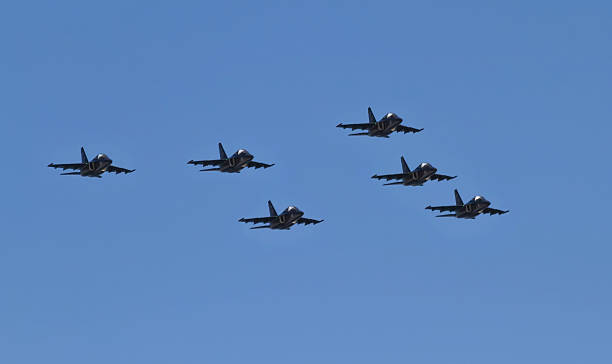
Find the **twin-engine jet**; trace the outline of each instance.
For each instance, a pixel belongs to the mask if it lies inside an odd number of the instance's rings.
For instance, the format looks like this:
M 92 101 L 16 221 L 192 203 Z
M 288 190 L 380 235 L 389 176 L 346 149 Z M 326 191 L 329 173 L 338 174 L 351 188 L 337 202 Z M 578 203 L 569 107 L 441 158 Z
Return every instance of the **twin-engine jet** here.
M 349 134 L 350 136 L 361 135 L 365 135 L 373 137 L 383 137 L 388 138 L 392 132 L 401 132 L 406 133 L 410 132 L 415 133 L 422 131 L 424 129 L 417 129 L 401 125 L 403 120 L 394 113 L 387 113 L 381 120 L 377 121 L 370 107 L 368 109 L 369 123 L 347 124 L 339 123 L 337 127 L 354 130 L 367 130 L 366 132 L 362 132 Z
M 61 175 L 78 175 L 86 177 L 96 177 L 101 178 L 101 176 L 104 172 L 125 173 L 127 174 L 136 171 L 114 166 L 113 167 L 112 161 L 106 154 L 99 154 L 90 161 L 88 159 L 82 146 L 81 151 L 82 163 L 58 164 L 50 163 L 48 167 L 76 170 L 79 172 L 71 172 L 61 173 Z
M 268 201 L 270 216 L 268 217 L 250 218 L 242 218 L 238 221 L 242 222 L 258 224 L 263 223 L 268 225 L 251 227 L 251 229 L 255 229 L 268 228 L 278 230 L 288 230 L 295 224 L 302 224 L 306 225 L 313 224 L 317 224 L 325 220 L 318 220 L 303 218 L 304 213 L 295 206 L 290 206 L 279 215 L 277 213 L 271 201 Z
M 268 168 L 275 165 L 273 164 L 267 164 L 253 161 L 253 156 L 246 149 L 241 149 L 236 152 L 229 158 L 223 148 L 222 144 L 218 143 L 220 159 L 216 160 L 201 160 L 197 161 L 191 160 L 187 163 L 189 164 L 207 166 L 214 166 L 218 168 L 201 169 L 200 171 L 217 171 L 231 173 L 238 173 L 245 167 L 258 169 L 259 168 Z
M 385 183 L 384 185 L 393 185 L 416 186 L 421 186 L 426 182 L 430 180 L 438 180 L 436 181 L 450 180 L 456 178 L 456 176 L 451 176 L 436 174 L 437 169 L 428 163 L 422 163 L 411 172 L 409 168 L 403 156 L 402 155 L 401 161 L 403 172 L 398 174 L 375 175 L 370 178 L 382 180 L 383 179 L 388 180 L 401 180 L 398 182 Z
M 452 217 L 469 219 L 473 219 L 481 213 L 493 215 L 497 214 L 501 215 L 510 211 L 506 209 L 506 211 L 490 208 L 489 207 L 491 203 L 482 196 L 476 196 L 466 203 L 464 204 L 457 190 L 454 190 L 456 202 L 456 206 L 427 206 L 426 209 L 443 212 L 447 211 L 455 213 L 450 214 L 438 215 L 435 217 Z

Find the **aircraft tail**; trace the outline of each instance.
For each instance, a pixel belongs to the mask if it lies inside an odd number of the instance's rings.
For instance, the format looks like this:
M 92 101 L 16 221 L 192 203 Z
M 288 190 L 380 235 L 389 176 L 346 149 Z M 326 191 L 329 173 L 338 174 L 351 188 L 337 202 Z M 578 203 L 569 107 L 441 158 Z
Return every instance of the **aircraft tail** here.
M 220 157 L 221 160 L 225 160 L 228 159 L 227 155 L 221 143 L 218 144 Z
M 442 215 L 436 215 L 436 217 L 456 217 L 456 214 L 444 214 Z
M 407 164 L 403 156 L 401 158 L 401 162 L 402 166 L 403 174 L 407 174 L 411 173 L 410 169 Z
M 87 164 L 89 161 L 83 147 L 81 149 L 81 156 L 82 162 L 83 164 Z
M 270 217 L 274 217 L 278 216 L 278 215 L 271 201 L 268 201 L 268 205 L 270 214 Z
M 263 226 L 258 226 L 252 227 L 249 229 L 257 229 L 270 228 L 270 225 L 261 225 Z
M 368 108 L 368 112 L 369 122 L 372 123 L 376 123 L 376 118 L 375 118 L 371 108 L 369 106 Z
M 62 173 L 59 175 L 80 175 L 80 172 L 64 172 L 66 173 Z
M 454 191 L 456 203 L 456 206 L 463 206 L 464 204 L 459 194 L 457 189 L 454 190 Z

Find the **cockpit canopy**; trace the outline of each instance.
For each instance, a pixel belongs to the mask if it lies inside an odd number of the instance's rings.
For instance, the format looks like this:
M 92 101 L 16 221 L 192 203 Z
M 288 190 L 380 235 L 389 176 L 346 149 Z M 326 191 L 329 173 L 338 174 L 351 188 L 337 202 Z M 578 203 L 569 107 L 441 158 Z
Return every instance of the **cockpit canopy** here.
M 472 201 L 480 203 L 485 203 L 490 201 L 486 200 L 483 196 L 475 196 L 472 200 Z
M 385 118 L 389 119 L 396 118 L 397 118 L 397 115 L 394 113 L 387 113 L 385 116 Z
M 98 160 L 110 160 L 110 158 L 105 154 L 101 154 L 103 153 L 99 154 L 93 159 Z
M 245 149 L 239 149 L 236 153 L 236 155 L 250 155 L 250 153 Z
M 296 214 L 294 213 L 299 213 L 301 212 L 297 207 L 293 206 L 289 206 L 284 212 L 289 213 Z

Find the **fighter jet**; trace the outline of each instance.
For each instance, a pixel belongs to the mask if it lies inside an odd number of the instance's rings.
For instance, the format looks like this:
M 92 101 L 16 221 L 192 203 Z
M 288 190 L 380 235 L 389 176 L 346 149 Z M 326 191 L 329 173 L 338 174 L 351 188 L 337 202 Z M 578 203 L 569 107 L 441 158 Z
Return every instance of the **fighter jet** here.
M 430 180 L 438 180 L 436 181 L 450 180 L 456 178 L 456 176 L 451 176 L 436 174 L 437 169 L 428 163 L 422 163 L 411 172 L 409 168 L 403 156 L 402 155 L 401 161 L 403 173 L 398 174 L 374 175 L 370 178 L 382 180 L 383 179 L 388 180 L 402 180 L 398 182 L 386 183 L 383 185 L 399 185 L 401 184 L 405 186 L 421 186 L 426 182 Z
M 367 130 L 366 132 L 362 132 L 349 134 L 350 136 L 363 135 L 374 137 L 383 137 L 388 138 L 392 132 L 401 132 L 406 133 L 410 132 L 415 133 L 422 131 L 424 129 L 417 129 L 410 127 L 400 125 L 403 120 L 394 113 L 387 113 L 381 120 L 377 121 L 370 107 L 368 109 L 369 123 L 349 124 L 345 124 L 341 123 L 337 125 L 337 127 L 344 128 L 349 128 L 352 130 Z
M 303 218 L 304 213 L 295 206 L 290 206 L 279 215 L 277 213 L 271 201 L 268 201 L 270 216 L 268 217 L 252 218 L 242 218 L 238 221 L 257 224 L 262 223 L 268 224 L 266 225 L 253 227 L 250 229 L 255 229 L 268 228 L 278 230 L 288 230 L 295 224 L 302 224 L 306 225 L 313 224 L 317 224 L 325 220 L 318 220 Z
M 463 202 L 457 190 L 454 190 L 456 202 L 456 206 L 427 206 L 426 209 L 435 210 L 442 212 L 446 211 L 455 212 L 452 214 L 437 215 L 436 217 L 453 217 L 469 219 L 473 219 L 481 213 L 493 215 L 498 214 L 504 214 L 510 211 L 508 210 L 504 211 L 495 209 L 489 207 L 491 203 L 482 196 L 476 196 L 465 204 Z
M 106 154 L 99 154 L 89 162 L 83 147 L 81 149 L 81 156 L 82 160 L 81 163 L 59 164 L 50 163 L 48 167 L 76 170 L 79 172 L 71 172 L 61 173 L 61 175 L 78 175 L 86 177 L 96 177 L 101 178 L 101 175 L 105 172 L 113 172 L 117 174 L 122 173 L 128 174 L 133 172 L 136 170 L 131 170 L 119 167 L 113 166 L 112 161 Z
M 218 143 L 220 159 L 216 160 L 201 160 L 197 161 L 191 160 L 187 163 L 189 164 L 207 166 L 216 166 L 217 168 L 202 169 L 199 171 L 217 171 L 231 173 L 239 173 L 244 167 L 251 167 L 256 169 L 261 168 L 268 168 L 275 165 L 273 164 L 266 164 L 253 161 L 253 156 L 246 149 L 241 149 L 236 152 L 229 158 L 223 148 L 222 144 Z

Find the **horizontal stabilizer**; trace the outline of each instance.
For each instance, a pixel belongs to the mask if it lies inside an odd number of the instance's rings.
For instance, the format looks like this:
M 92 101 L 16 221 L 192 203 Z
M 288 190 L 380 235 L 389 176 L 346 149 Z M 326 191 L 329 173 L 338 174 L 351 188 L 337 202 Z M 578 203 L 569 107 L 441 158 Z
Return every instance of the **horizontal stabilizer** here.
M 359 133 L 354 133 L 348 135 L 350 136 L 355 136 L 364 135 L 368 135 L 368 132 L 363 132 Z
M 270 226 L 268 225 L 264 225 L 262 226 L 258 226 L 252 227 L 249 229 L 257 229 L 270 228 Z
M 395 182 L 382 184 L 386 186 L 387 185 L 399 185 L 404 183 L 400 181 L 401 182 Z
M 203 169 L 199 171 L 217 171 L 221 169 L 219 168 L 211 168 L 209 169 Z
M 445 214 L 443 215 L 438 215 L 435 217 L 456 217 L 456 214 Z
M 80 172 L 67 172 L 66 173 L 62 173 L 59 175 L 80 175 Z

